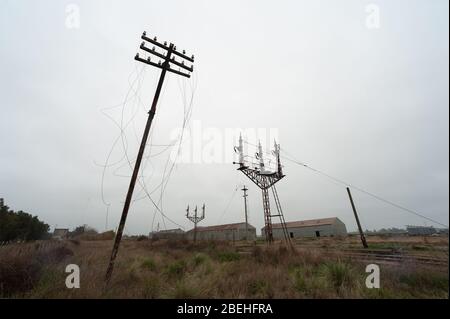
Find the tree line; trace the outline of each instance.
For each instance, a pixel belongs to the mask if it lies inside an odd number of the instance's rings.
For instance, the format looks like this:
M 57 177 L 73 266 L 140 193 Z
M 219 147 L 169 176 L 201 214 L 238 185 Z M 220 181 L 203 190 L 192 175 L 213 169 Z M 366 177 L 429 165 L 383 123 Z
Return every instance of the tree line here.
M 45 239 L 50 237 L 49 230 L 50 229 L 49 225 L 39 220 L 37 217 L 22 211 L 16 211 L 11 210 L 6 206 L 0 206 L 0 242 L 17 241 L 24 241 Z

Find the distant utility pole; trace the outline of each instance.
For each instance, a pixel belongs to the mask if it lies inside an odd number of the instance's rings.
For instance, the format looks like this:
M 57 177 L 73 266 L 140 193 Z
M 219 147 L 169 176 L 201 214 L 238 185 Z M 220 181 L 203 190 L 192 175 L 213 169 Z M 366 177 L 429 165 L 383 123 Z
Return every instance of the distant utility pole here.
M 248 190 L 244 184 L 243 190 L 244 194 L 243 196 L 244 200 L 245 216 L 246 236 L 245 234 L 246 241 L 248 238 L 248 221 L 247 204 L 247 190 Z
M 360 235 L 361 240 L 364 248 L 368 248 L 368 245 L 364 234 L 361 226 L 357 212 L 355 207 L 351 193 L 349 187 L 347 187 L 347 191 L 351 204 L 354 214 L 357 224 Z
M 110 205 L 107 205 L 106 217 L 105 222 L 105 232 L 108 231 L 108 223 L 109 211 Z
M 163 60 L 157 63 L 151 62 L 150 56 L 146 59 L 141 58 L 137 52 L 135 60 L 162 69 L 151 108 L 149 112 L 148 118 L 135 164 L 124 206 L 111 255 L 110 260 L 105 279 L 106 286 L 108 284 L 111 277 L 123 232 L 138 174 L 152 122 L 156 112 L 156 108 L 165 77 L 167 71 L 189 78 L 191 74 L 182 72 L 181 71 L 182 68 L 188 72 L 193 72 L 193 65 L 189 66 L 185 65 L 184 60 L 194 63 L 194 56 L 188 57 L 184 52 L 178 52 L 175 45 L 171 43 L 168 46 L 167 42 L 162 43 L 158 42 L 156 36 L 152 39 L 146 36 L 146 32 L 144 32 L 141 37 L 143 41 L 140 46 L 140 49 Z M 153 45 L 152 49 L 146 48 L 146 42 Z M 172 64 L 180 68 L 176 70 L 171 67 Z M 163 50 L 161 52 L 156 51 L 155 47 Z M 176 58 L 180 58 L 179 62 Z
M 200 216 L 197 215 L 197 205 L 194 211 L 194 215 L 189 215 L 189 204 L 186 211 L 186 216 L 190 221 L 194 223 L 194 242 L 196 242 L 197 236 L 197 224 L 205 218 L 205 204 L 203 204 L 202 209 L 202 215 Z

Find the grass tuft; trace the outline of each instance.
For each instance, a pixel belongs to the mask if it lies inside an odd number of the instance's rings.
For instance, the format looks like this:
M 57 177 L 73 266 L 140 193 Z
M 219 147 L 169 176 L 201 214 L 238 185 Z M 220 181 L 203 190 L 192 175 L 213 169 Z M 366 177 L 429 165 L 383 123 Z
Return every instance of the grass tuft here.
M 152 258 L 148 257 L 142 261 L 141 266 L 142 268 L 147 269 L 151 271 L 157 270 L 156 269 L 156 264 L 154 260 Z
M 179 260 L 170 264 L 166 267 L 165 272 L 168 276 L 170 278 L 181 279 L 183 276 L 186 270 L 187 266 L 185 261 L 183 260 Z
M 228 262 L 237 261 L 240 259 L 240 255 L 236 252 L 230 251 L 226 252 L 222 252 L 218 253 L 217 257 L 220 262 Z

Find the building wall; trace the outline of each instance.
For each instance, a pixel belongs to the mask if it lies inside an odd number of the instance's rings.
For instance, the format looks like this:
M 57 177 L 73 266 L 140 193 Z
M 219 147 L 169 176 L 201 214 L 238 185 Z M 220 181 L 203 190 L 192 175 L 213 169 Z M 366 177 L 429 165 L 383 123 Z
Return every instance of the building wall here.
M 320 237 L 339 236 L 346 236 L 347 232 L 345 224 L 337 220 L 334 224 L 328 225 L 323 225 L 300 227 L 288 227 L 289 237 L 293 232 L 293 238 L 306 237 L 317 237 L 316 232 L 318 230 Z M 276 239 L 280 239 L 284 238 L 283 232 L 282 228 L 273 228 L 273 237 Z M 264 237 L 265 234 L 263 228 L 262 233 Z
M 432 227 L 407 227 L 407 231 L 409 235 L 430 235 L 436 233 L 436 229 Z
M 220 240 L 231 241 L 236 240 L 236 241 L 245 239 L 246 235 L 245 225 L 236 229 L 219 230 L 203 231 L 197 231 L 197 239 L 202 240 Z M 256 240 L 256 229 L 249 226 L 247 240 Z M 194 235 L 193 230 L 188 232 L 188 238 L 193 239 Z
M 68 237 L 69 235 L 69 230 L 55 230 L 52 235 L 52 238 L 55 239 L 64 239 Z
M 181 239 L 185 238 L 185 233 L 183 232 L 160 232 L 162 233 L 157 232 L 155 233 L 151 233 L 149 234 L 149 238 L 154 239 L 172 239 L 176 240 L 177 239 Z
M 342 222 L 340 220 L 336 220 L 336 221 L 333 226 L 334 226 L 335 236 L 347 236 L 347 232 L 346 225 Z

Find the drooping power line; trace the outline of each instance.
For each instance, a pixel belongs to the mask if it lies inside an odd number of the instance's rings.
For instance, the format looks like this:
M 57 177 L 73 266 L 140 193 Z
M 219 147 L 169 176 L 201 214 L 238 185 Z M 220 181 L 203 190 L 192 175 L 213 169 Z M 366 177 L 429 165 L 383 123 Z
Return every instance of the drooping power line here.
M 378 200 L 397 208 L 410 213 L 427 220 L 444 227 L 447 228 L 449 226 L 426 216 L 416 211 L 403 206 L 381 197 L 380 196 L 370 192 L 346 182 L 339 178 L 330 175 L 320 170 L 314 168 L 304 163 L 293 158 L 294 157 L 281 156 L 282 158 L 287 160 L 293 163 L 306 168 L 314 172 L 334 181 L 342 185 L 349 187 L 366 194 Z M 285 150 L 282 149 L 280 150 L 287 155 L 289 154 Z

